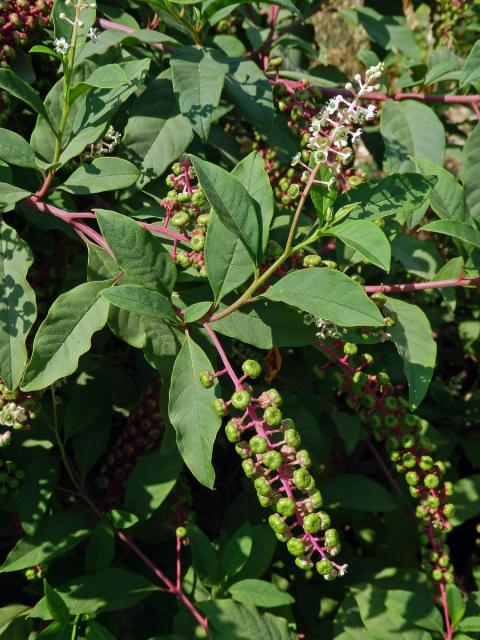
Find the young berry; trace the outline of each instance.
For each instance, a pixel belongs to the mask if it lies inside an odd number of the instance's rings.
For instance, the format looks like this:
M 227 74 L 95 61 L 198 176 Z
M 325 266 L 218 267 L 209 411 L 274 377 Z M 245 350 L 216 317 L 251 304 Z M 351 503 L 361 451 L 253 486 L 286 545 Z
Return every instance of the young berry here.
M 416 458 L 413 454 L 409 453 L 407 453 L 403 455 L 401 460 L 404 467 L 411 469 L 415 467 L 417 462 Z
M 346 355 L 353 356 L 357 354 L 358 350 L 358 348 L 356 344 L 352 343 L 345 343 L 343 349 L 343 350 Z
M 332 573 L 333 569 L 333 567 L 332 562 L 325 558 L 316 563 L 316 569 L 319 574 L 323 576 L 326 576 Z
M 422 456 L 420 460 L 419 465 L 421 469 L 427 471 L 432 469 L 433 465 L 433 459 L 429 456 Z
M 309 468 L 311 465 L 311 459 L 309 454 L 307 450 L 301 450 L 297 452 L 297 459 L 301 466 L 305 468 Z
M 266 479 L 262 477 L 260 477 L 255 479 L 254 484 L 255 488 L 257 492 L 260 496 L 267 496 L 271 495 L 272 491 L 272 489 L 270 485 Z
M 305 489 L 309 486 L 311 478 L 310 473 L 306 469 L 300 468 L 294 471 L 293 477 L 293 481 L 296 487 L 300 489 Z
M 320 491 L 316 489 L 310 496 L 309 500 L 312 505 L 316 508 L 317 508 L 321 507 L 323 503 L 323 499 Z
M 339 543 L 338 533 L 336 529 L 327 529 L 325 532 L 325 544 L 330 547 L 337 546 Z
M 280 425 L 282 420 L 282 414 L 281 410 L 276 407 L 270 407 L 266 408 L 264 412 L 263 417 L 269 426 L 275 427 Z
M 371 299 L 378 307 L 382 307 L 386 304 L 387 300 L 386 296 L 382 293 L 380 292 L 376 292 L 372 294 Z
M 242 366 L 243 372 L 248 376 L 253 379 L 258 378 L 260 375 L 262 370 L 260 365 L 256 360 L 250 359 L 244 362 Z
M 277 389 L 271 388 L 273 389 L 268 390 L 267 393 L 271 401 L 271 404 L 277 407 L 281 406 L 283 401 L 281 394 L 279 393 Z
M 257 454 L 261 454 L 265 453 L 268 449 L 268 444 L 267 439 L 259 435 L 255 435 L 250 439 L 249 444 L 250 449 L 253 453 Z
M 450 503 L 446 503 L 443 508 L 443 510 L 445 517 L 450 518 L 454 516 L 455 514 L 456 508 L 454 504 Z
M 304 517 L 303 523 L 303 529 L 309 533 L 316 534 L 322 527 L 322 523 L 320 517 L 316 513 L 312 513 Z
M 247 442 L 243 441 L 240 442 L 239 442 L 235 445 L 235 449 L 238 455 L 243 459 L 244 459 L 248 458 L 251 454 L 250 448 Z
M 268 469 L 276 470 L 282 465 L 283 461 L 282 455 L 279 451 L 271 450 L 266 453 L 263 458 L 263 463 Z
M 282 497 L 277 501 L 276 508 L 277 512 L 286 517 L 294 515 L 295 511 L 295 501 L 291 498 L 286 497 Z
M 219 416 L 221 417 L 226 416 L 228 412 L 228 408 L 224 400 L 222 399 L 215 399 L 212 404 L 214 412 Z
M 324 530 L 328 530 L 331 525 L 331 519 L 329 515 L 325 512 L 322 511 L 318 511 L 317 514 L 321 521 L 321 529 Z M 337 542 L 338 544 L 338 540 L 337 538 Z
M 240 441 L 241 437 L 240 431 L 237 425 L 229 421 L 225 427 L 225 433 L 227 438 L 230 443 L 236 443 Z
M 308 268 L 311 267 L 319 267 L 322 262 L 322 260 L 320 256 L 316 255 L 308 255 L 304 257 L 303 262 L 303 266 Z
M 249 458 L 242 461 L 242 467 L 245 473 L 245 474 L 248 478 L 252 478 L 255 474 L 255 465 L 252 459 Z
M 387 373 L 385 372 L 379 372 L 377 375 L 377 380 L 380 385 L 384 386 L 389 384 L 390 383 L 390 379 Z
M 284 433 L 284 439 L 287 444 L 292 447 L 297 448 L 301 443 L 301 438 L 299 432 L 293 428 L 288 428 Z
M 424 486 L 430 489 L 435 489 L 439 484 L 439 479 L 437 475 L 430 473 L 425 476 L 424 481 Z
M 412 487 L 414 487 L 418 484 L 419 480 L 419 476 L 417 472 L 413 471 L 410 471 L 405 474 L 405 479 L 408 485 Z
M 189 224 L 190 220 L 190 217 L 188 213 L 182 211 L 177 213 L 172 216 L 171 221 L 172 225 L 177 228 L 181 228 L 184 227 Z
M 209 222 L 210 222 L 211 216 L 210 214 L 200 214 L 196 219 L 197 224 L 203 226 L 208 226 Z
M 241 410 L 245 409 L 250 403 L 251 399 L 251 395 L 245 390 L 238 390 L 240 391 L 235 391 L 231 398 L 231 402 L 234 408 Z
M 270 526 L 274 532 L 278 533 L 282 533 L 286 530 L 287 526 L 285 522 L 282 517 L 278 514 L 270 514 L 268 521 Z
M 394 410 L 398 408 L 398 403 L 395 397 L 393 396 L 386 396 L 384 399 L 384 403 L 386 407 L 390 410 Z
M 272 502 L 272 497 L 274 496 L 264 496 L 257 493 L 257 497 L 260 505 L 261 506 L 265 508 L 270 506 Z
M 305 552 L 305 548 L 303 543 L 300 539 L 296 538 L 290 538 L 287 543 L 287 548 L 290 553 L 294 556 L 302 556 Z
M 298 568 L 304 571 L 306 571 L 310 570 L 313 566 L 313 565 L 310 561 L 303 557 L 296 557 L 295 559 L 295 563 Z
M 176 528 L 176 532 L 175 533 L 176 537 L 181 538 L 182 538 L 186 537 L 187 533 L 186 528 L 182 526 L 180 526 Z
M 199 252 L 203 250 L 205 242 L 205 237 L 202 235 L 196 235 L 191 238 L 189 245 L 192 250 L 196 252 Z
M 203 387 L 207 389 L 212 387 L 214 384 L 214 379 L 209 371 L 202 371 L 199 375 L 200 382 Z

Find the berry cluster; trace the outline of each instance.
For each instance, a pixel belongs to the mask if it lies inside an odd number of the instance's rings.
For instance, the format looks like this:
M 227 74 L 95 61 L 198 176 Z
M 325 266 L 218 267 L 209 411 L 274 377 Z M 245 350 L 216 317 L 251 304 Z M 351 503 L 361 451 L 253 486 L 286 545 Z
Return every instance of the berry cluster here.
M 186 269 L 192 266 L 197 269 L 202 276 L 206 275 L 203 252 L 208 224 L 210 220 L 210 207 L 202 190 L 196 181 L 195 171 L 188 158 L 184 158 L 172 165 L 172 173 L 167 176 L 166 183 L 170 190 L 167 195 L 161 202 L 166 211 L 164 223 L 165 228 L 170 224 L 185 233 L 185 239 L 189 241 L 190 251 L 177 250 L 174 244 L 173 257 L 179 267 Z
M 16 58 L 16 48 L 19 46 L 24 46 L 28 44 L 33 34 L 45 27 L 48 23 L 50 9 L 52 4 L 52 0 L 37 0 L 32 2 L 29 0 L 2 0 L 0 3 L 0 66 L 7 67 Z
M 359 364 L 357 355 L 358 347 L 354 344 L 335 341 L 332 348 L 320 342 L 320 348 L 330 360 L 337 363 L 338 369 L 333 375 L 335 386 L 344 397 L 348 407 L 355 411 L 362 421 L 370 427 L 375 440 L 383 441 L 397 472 L 403 474 L 411 495 L 418 503 L 415 512 L 419 525 L 422 560 L 422 567 L 433 581 L 451 583 L 454 577 L 445 536 L 453 527 L 449 519 L 454 515 L 455 507 L 448 500 L 452 493 L 452 484 L 444 479 L 446 468 L 443 462 L 432 457 L 434 446 L 422 432 L 420 419 L 410 412 L 407 400 L 397 395 L 386 372 L 367 373 L 363 370 L 374 362 L 370 354 L 364 354 Z
M 12 434 L 12 430 L 19 430 L 29 428 L 31 420 L 35 419 L 39 409 L 39 404 L 35 397 L 31 394 L 26 394 L 18 390 L 14 391 L 9 391 L 0 379 L 0 448 L 6 446 L 11 442 Z
M 116 441 L 109 449 L 109 453 L 99 471 L 97 482 L 98 488 L 108 492 L 108 499 L 114 501 L 121 496 L 129 474 L 138 459 L 143 455 L 155 447 L 162 435 L 164 423 L 159 406 L 159 387 L 154 384 L 148 384 L 141 395 L 137 407 L 131 412 L 127 425 L 118 437 Z
M 9 460 L 4 460 L 0 458 L 0 495 L 6 495 L 9 493 L 14 493 L 18 487 L 21 479 L 25 476 L 25 472 L 17 466 L 16 462 Z
M 470 0 L 437 0 L 434 18 L 434 25 L 438 42 L 441 45 L 445 45 L 456 50 L 459 43 L 459 33 L 457 33 L 457 28 L 461 22 L 468 14 L 469 9 L 475 4 Z
M 261 373 L 260 364 L 254 360 L 246 360 L 242 366 L 243 373 L 230 400 L 215 399 L 213 409 L 219 416 L 226 416 L 232 408 L 241 414 L 230 418 L 225 427 L 226 437 L 235 447 L 242 460 L 242 467 L 247 477 L 253 480 L 259 502 L 264 507 L 270 507 L 275 511 L 268 520 L 277 538 L 287 544 L 288 551 L 294 556 L 296 565 L 303 570 L 310 570 L 315 566 L 319 574 L 329 581 L 345 574 L 348 565 L 339 565 L 331 559 L 339 554 L 341 548 L 337 531 L 332 528 L 329 514 L 319 509 L 322 505 L 322 497 L 309 470 L 311 461 L 308 450 L 300 448 L 301 438 L 292 419 L 284 418 L 280 408 L 282 401 L 280 393 L 275 389 L 266 390 L 257 397 L 252 396 L 252 388 L 244 382 L 246 378 L 257 379 Z M 203 371 L 200 375 L 200 383 L 207 388 L 211 387 L 217 377 L 225 372 L 214 373 Z

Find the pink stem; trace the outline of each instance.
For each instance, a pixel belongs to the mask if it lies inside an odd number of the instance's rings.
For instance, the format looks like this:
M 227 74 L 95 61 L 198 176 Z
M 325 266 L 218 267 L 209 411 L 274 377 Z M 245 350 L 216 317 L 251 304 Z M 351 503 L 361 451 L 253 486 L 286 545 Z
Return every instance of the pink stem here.
M 182 541 L 180 537 L 176 537 L 176 551 L 177 555 L 176 562 L 176 586 L 177 590 L 181 590 L 181 577 L 182 573 L 181 568 L 181 551 Z
M 426 289 L 432 289 L 454 287 L 460 287 L 473 285 L 476 286 L 480 286 L 480 277 L 473 278 L 461 278 L 433 281 L 386 285 L 368 285 L 364 287 L 365 291 L 369 293 L 381 292 L 386 293 L 395 292 L 414 291 Z
M 212 329 L 208 323 L 204 323 L 204 327 L 212 341 L 222 361 L 226 371 L 231 379 L 237 390 L 241 390 L 243 388 L 241 383 L 232 366 L 229 361 L 227 356 L 222 346 L 215 333 Z
M 103 29 L 108 30 L 114 30 L 123 32 L 131 34 L 138 30 L 131 27 L 102 18 L 99 18 L 97 21 L 98 25 Z M 150 43 L 151 47 L 167 52 L 171 52 L 175 51 L 175 47 L 168 45 L 160 43 Z
M 117 531 L 118 538 L 136 554 L 167 587 L 169 592 L 176 595 L 190 612 L 204 630 L 208 632 L 208 620 L 202 616 L 192 603 L 179 587 L 174 584 L 143 552 L 135 543 L 132 539 L 121 531 Z
M 445 626 L 446 632 L 444 636 L 444 640 L 451 640 L 453 632 L 452 630 L 449 613 L 448 606 L 446 591 L 445 586 L 441 581 L 439 587 L 444 618 L 445 622 Z

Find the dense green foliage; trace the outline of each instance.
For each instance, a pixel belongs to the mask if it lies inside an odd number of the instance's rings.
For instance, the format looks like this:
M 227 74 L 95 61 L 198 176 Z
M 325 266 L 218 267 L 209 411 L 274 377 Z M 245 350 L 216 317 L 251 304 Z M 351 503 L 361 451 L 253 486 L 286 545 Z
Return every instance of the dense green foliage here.
M 0 3 L 0 439 L 1 640 L 183 640 L 187 639 L 466 640 L 480 637 L 480 572 L 476 566 L 480 487 L 478 359 L 480 354 L 480 39 L 479 0 L 366 2 L 187 0 L 123 0 L 113 3 L 84 0 L 7 0 Z M 334 23 L 359 45 L 323 44 L 334 31 Z

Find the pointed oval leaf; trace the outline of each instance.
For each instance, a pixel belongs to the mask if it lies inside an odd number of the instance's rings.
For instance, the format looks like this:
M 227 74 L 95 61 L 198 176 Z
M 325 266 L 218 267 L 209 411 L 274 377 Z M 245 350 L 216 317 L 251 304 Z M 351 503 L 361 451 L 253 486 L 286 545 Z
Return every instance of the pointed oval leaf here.
M 65 182 L 59 188 L 72 194 L 83 195 L 108 191 L 113 191 L 117 189 L 123 189 L 133 185 L 138 180 L 140 173 L 133 163 L 121 158 L 105 157 L 96 159 L 90 164 L 84 164 L 74 171 Z
M 329 228 L 328 233 L 333 235 L 363 256 L 366 260 L 388 272 L 390 268 L 391 254 L 391 248 L 386 236 L 383 232 L 375 223 L 365 220 L 347 220 Z
M 35 158 L 35 154 L 32 148 L 23 137 L 16 133 L 7 129 L 0 128 L 0 158 L 9 164 L 22 167 L 37 169 Z
M 420 228 L 420 231 L 428 231 L 436 233 L 443 234 L 453 237 L 461 241 L 472 245 L 480 249 L 480 231 L 468 224 L 461 222 L 450 220 L 436 220 Z
M 264 580 L 252 579 L 244 579 L 232 585 L 228 589 L 234 600 L 243 604 L 251 604 L 260 607 L 275 607 L 288 605 L 293 603 L 294 599 L 287 593 L 281 590 L 273 584 Z
M 116 306 L 143 316 L 160 319 L 167 319 L 175 322 L 177 319 L 171 303 L 166 297 L 158 292 L 140 286 L 132 285 L 120 285 L 103 291 L 102 296 L 106 298 L 109 302 Z

